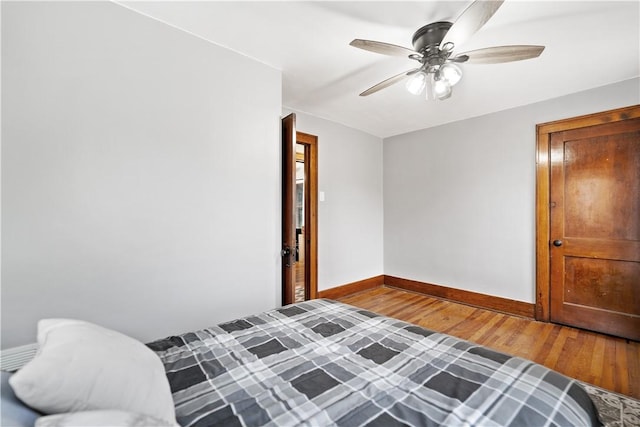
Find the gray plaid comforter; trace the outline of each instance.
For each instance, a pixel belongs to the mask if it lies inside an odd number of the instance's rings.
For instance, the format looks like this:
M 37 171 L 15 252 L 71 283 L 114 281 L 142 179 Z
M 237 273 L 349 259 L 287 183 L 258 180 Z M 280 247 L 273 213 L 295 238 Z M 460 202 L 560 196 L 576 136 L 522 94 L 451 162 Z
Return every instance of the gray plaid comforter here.
M 597 415 L 588 395 L 576 382 L 531 361 L 506 355 L 456 338 L 330 300 L 312 300 L 177 336 L 170 337 L 147 344 L 162 358 L 172 390 L 178 422 L 183 426 L 298 426 L 402 426 L 468 425 L 493 426 L 599 425 Z

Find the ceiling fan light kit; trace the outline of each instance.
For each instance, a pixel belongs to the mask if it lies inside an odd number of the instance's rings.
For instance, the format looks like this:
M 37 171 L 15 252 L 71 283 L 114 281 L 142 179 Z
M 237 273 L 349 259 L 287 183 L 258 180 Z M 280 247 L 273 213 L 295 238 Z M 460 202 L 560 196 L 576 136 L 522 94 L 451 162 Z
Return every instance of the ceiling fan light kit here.
M 462 53 L 454 54 L 454 50 L 482 27 L 495 13 L 505 0 L 475 0 L 454 22 L 440 21 L 425 25 L 415 32 L 412 39 L 413 50 L 392 44 L 368 40 L 356 39 L 349 43 L 354 47 L 386 55 L 397 56 L 405 56 L 420 63 L 419 67 L 399 74 L 383 81 L 362 92 L 359 96 L 367 96 L 404 79 L 409 78 L 406 84 L 407 91 L 418 96 L 427 87 L 426 98 L 444 100 L 451 96 L 453 86 L 459 82 L 462 77 L 462 69 L 456 64 L 465 62 L 490 64 L 516 61 L 538 57 L 544 51 L 544 46 L 526 45 L 500 46 L 485 48 Z

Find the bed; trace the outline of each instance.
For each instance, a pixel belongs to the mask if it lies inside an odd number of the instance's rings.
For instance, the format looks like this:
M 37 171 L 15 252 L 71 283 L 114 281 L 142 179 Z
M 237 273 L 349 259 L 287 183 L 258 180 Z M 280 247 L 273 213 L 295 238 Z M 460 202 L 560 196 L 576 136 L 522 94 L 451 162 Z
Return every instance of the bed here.
M 327 299 L 319 299 L 296 304 L 200 330 L 166 338 L 147 344 L 160 358 L 164 366 L 174 401 L 176 418 L 180 426 L 292 426 L 297 425 L 320 426 L 433 426 L 437 425 L 524 426 L 579 426 L 600 425 L 596 411 L 588 395 L 577 382 L 530 361 L 501 353 L 443 334 Z

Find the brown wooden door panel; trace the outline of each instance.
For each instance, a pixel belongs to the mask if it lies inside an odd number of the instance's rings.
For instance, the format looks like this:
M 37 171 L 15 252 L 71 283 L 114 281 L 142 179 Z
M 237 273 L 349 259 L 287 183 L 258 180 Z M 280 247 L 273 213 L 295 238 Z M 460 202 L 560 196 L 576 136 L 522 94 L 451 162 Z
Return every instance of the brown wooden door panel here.
M 638 331 L 640 327 L 640 322 L 637 316 L 626 316 L 617 312 L 609 312 L 602 310 L 569 304 L 565 304 L 562 308 L 564 317 L 569 320 L 564 321 L 562 319 L 553 319 L 554 322 L 589 330 L 639 341 Z
M 295 168 L 296 136 L 296 119 L 295 114 L 291 114 L 282 119 L 282 246 L 281 250 L 282 260 L 282 286 L 283 290 L 282 301 L 283 305 L 292 304 L 295 300 L 295 259 L 296 231 L 294 218 L 295 210 L 296 185 Z
M 564 263 L 565 285 L 562 303 L 594 308 L 631 315 L 635 314 L 631 309 L 638 306 L 640 295 L 635 290 L 634 283 L 640 275 L 640 264 L 635 262 L 565 256 Z
M 640 212 L 640 181 L 636 172 L 640 169 L 640 151 L 638 147 L 640 139 L 640 118 L 616 124 L 603 125 L 566 132 L 552 138 L 564 140 L 555 142 L 559 151 L 561 143 L 563 150 L 564 170 L 564 236 L 599 238 L 618 240 L 640 240 L 640 225 L 638 219 L 632 214 Z
M 550 317 L 552 321 L 620 336 L 640 340 L 640 118 L 631 119 L 550 133 Z
M 636 241 L 615 241 L 603 239 L 571 238 L 565 237 L 562 241 L 565 256 L 578 256 L 596 258 L 608 258 L 616 260 L 621 260 L 632 261 L 637 260 L 640 249 L 640 242 Z

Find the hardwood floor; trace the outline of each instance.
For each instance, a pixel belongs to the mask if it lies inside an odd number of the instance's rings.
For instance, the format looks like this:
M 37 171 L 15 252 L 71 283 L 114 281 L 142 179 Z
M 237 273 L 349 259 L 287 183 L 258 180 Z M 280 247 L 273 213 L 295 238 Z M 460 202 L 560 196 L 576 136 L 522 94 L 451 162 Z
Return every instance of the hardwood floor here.
M 442 332 L 510 354 L 532 360 L 573 378 L 640 400 L 640 343 L 582 330 L 499 313 L 442 300 L 424 295 L 387 287 L 380 287 L 340 298 L 339 301 L 422 326 L 433 331 Z

